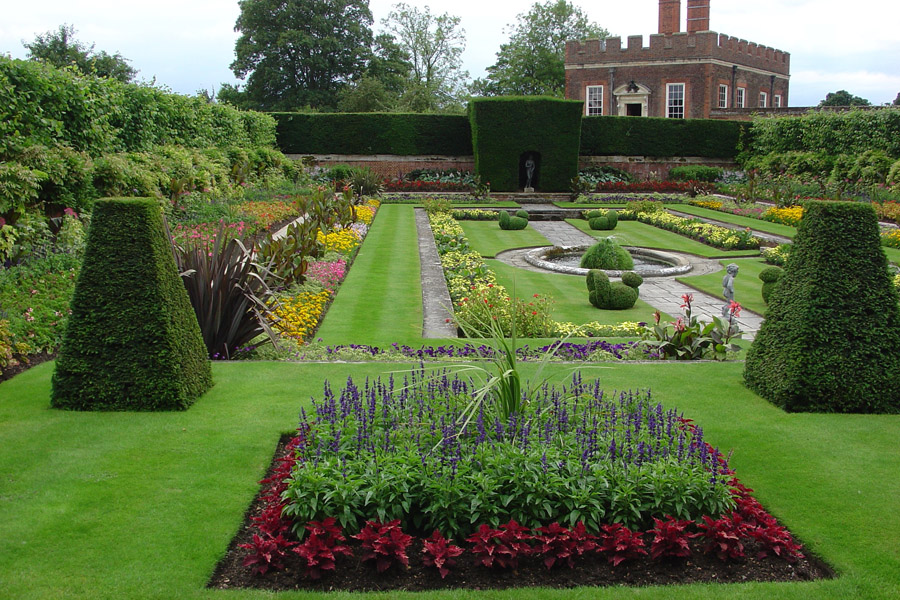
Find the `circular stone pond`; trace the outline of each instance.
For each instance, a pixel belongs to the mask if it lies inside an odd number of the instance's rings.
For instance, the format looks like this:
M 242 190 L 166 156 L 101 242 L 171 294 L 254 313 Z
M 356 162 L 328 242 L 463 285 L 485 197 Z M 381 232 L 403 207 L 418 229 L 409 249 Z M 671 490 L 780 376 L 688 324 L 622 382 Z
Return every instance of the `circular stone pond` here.
M 631 254 L 635 265 L 633 271 L 644 277 L 660 277 L 684 274 L 692 270 L 692 264 L 687 258 L 673 253 L 643 248 L 623 246 Z M 533 249 L 525 254 L 524 258 L 529 264 L 545 270 L 577 275 L 587 275 L 588 269 L 578 267 L 582 255 L 590 246 L 553 246 Z M 618 277 L 629 270 L 604 270 L 609 277 Z

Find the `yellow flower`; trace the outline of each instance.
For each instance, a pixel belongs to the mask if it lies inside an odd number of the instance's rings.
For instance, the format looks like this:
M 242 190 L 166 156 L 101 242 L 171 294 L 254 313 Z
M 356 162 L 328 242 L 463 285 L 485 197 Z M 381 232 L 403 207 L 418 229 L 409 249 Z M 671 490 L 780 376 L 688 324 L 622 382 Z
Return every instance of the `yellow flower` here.
M 282 299 L 277 307 L 273 312 L 275 318 L 271 320 L 273 328 L 284 336 L 290 337 L 302 342 L 312 335 L 324 311 L 331 294 L 330 290 L 325 290 L 315 294 L 308 292 L 304 292 L 298 295 Z
M 327 250 L 331 250 L 345 254 L 349 253 L 360 244 L 361 240 L 355 231 L 351 229 L 342 229 L 344 230 L 333 231 L 326 234 L 319 230 L 317 233 L 317 239 Z

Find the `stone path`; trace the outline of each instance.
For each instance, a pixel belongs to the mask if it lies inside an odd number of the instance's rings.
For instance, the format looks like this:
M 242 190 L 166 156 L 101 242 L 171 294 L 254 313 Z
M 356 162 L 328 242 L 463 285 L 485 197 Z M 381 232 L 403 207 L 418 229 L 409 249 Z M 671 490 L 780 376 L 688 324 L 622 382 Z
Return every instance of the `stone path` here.
M 673 277 L 647 277 L 640 288 L 640 299 L 657 309 L 675 317 L 684 314 L 680 306 L 683 302 L 682 295 L 693 294 L 693 314 L 702 320 L 709 321 L 713 315 L 721 317 L 723 300 L 702 292 L 678 281 Z M 595 242 L 595 238 L 564 221 L 534 221 L 529 225 L 544 236 L 554 245 L 567 246 L 587 245 Z M 744 339 L 752 340 L 759 330 L 763 317 L 744 308 L 737 321 L 744 333 Z M 701 275 L 718 271 L 722 269 L 718 260 L 705 259 L 692 256 L 691 261 L 695 268 L 682 277 Z M 500 253 L 495 257 L 509 265 L 531 270 L 542 271 L 524 261 L 524 252 L 514 250 Z
M 415 215 L 421 270 L 421 278 L 423 313 L 423 337 L 431 339 L 436 338 L 453 338 L 458 336 L 455 324 L 447 321 L 453 316 L 449 309 L 452 303 L 442 269 L 439 256 L 426 212 L 421 208 L 415 208 Z

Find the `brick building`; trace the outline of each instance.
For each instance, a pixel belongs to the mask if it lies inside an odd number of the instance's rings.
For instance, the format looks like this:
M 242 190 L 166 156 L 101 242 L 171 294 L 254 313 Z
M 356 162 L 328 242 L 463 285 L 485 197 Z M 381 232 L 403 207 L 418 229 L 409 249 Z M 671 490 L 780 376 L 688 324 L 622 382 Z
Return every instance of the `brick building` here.
M 659 33 L 649 36 L 649 46 L 643 46 L 643 35 L 628 36 L 626 48 L 619 37 L 582 42 L 572 41 L 566 43 L 566 98 L 585 100 L 585 116 L 603 115 L 642 116 L 677 118 L 723 118 L 717 112 L 762 108 L 783 108 L 788 106 L 790 54 L 779 50 L 714 32 L 709 30 L 709 0 L 687 0 L 687 32 L 680 31 L 681 0 L 659 0 Z

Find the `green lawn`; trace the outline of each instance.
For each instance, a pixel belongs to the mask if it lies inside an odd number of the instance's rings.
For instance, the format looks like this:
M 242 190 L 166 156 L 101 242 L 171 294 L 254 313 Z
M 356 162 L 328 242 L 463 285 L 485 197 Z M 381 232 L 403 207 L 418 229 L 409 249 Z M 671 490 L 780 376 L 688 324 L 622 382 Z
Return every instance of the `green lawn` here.
M 211 591 L 203 587 L 237 528 L 263 474 L 279 435 L 295 426 L 298 411 L 312 395 L 319 396 L 325 378 L 338 389 L 351 373 L 356 380 L 406 366 L 232 362 L 214 364 L 215 386 L 186 413 L 78 413 L 49 409 L 51 362 L 0 384 L 0 524 L 0 584 L 4 598 L 261 598 L 273 596 L 261 591 Z M 740 382 L 742 363 L 620 364 L 596 372 L 606 390 L 651 387 L 654 398 L 698 421 L 709 441 L 731 456 L 731 465 L 769 511 L 793 530 L 811 551 L 829 561 L 840 574 L 835 580 L 801 583 L 665 586 L 638 590 L 627 588 L 530 589 L 501 592 L 453 591 L 420 594 L 278 593 L 283 598 L 567 599 L 596 597 L 669 599 L 724 598 L 894 598 L 900 595 L 900 477 L 900 455 L 897 451 L 900 416 L 786 414 L 746 390 Z M 561 378 L 569 369 L 561 366 L 555 370 Z
M 666 207 L 672 210 L 685 213 L 700 217 L 712 219 L 767 233 L 784 236 L 793 239 L 797 231 L 796 227 L 766 221 L 750 217 L 746 217 L 696 206 L 684 204 L 680 205 L 670 205 Z
M 316 335 L 327 344 L 365 344 L 386 345 L 394 342 L 413 345 L 422 343 L 422 309 L 418 242 L 413 207 L 409 205 L 384 205 L 379 210 L 375 220 L 348 274 Z
M 691 239 L 685 236 L 636 221 L 618 221 L 617 227 L 610 231 L 597 231 L 591 230 L 586 220 L 580 219 L 567 219 L 566 221 L 590 235 L 597 237 L 603 237 L 614 236 L 621 245 L 625 245 L 684 252 L 707 258 L 759 256 L 759 252 L 752 250 L 722 250 Z
M 600 310 L 591 305 L 588 299 L 585 277 L 555 273 L 529 271 L 510 266 L 497 260 L 486 260 L 487 264 L 495 273 L 499 282 L 511 291 L 515 288 L 517 297 L 528 298 L 534 293 L 549 294 L 554 300 L 552 314 L 553 320 L 581 324 L 596 321 L 602 324 L 611 325 L 627 321 L 634 322 L 651 322 L 655 308 L 639 299 L 633 308 L 626 310 Z M 663 318 L 675 320 L 665 314 Z
M 463 229 L 472 249 L 485 257 L 494 257 L 498 253 L 505 250 L 516 248 L 546 246 L 552 245 L 545 237 L 530 226 L 518 231 L 500 229 L 497 221 L 480 221 L 458 220 Z
M 734 281 L 735 293 L 735 300 L 744 307 L 761 315 L 765 315 L 766 305 L 762 299 L 761 292 L 762 282 L 758 277 L 759 273 L 764 269 L 771 266 L 758 259 L 736 259 L 734 260 L 721 260 L 722 270 L 715 273 L 697 276 L 687 276 L 675 278 L 679 281 L 711 295 L 724 300 L 722 282 L 725 272 L 725 266 L 732 262 L 739 265 L 739 272 Z

